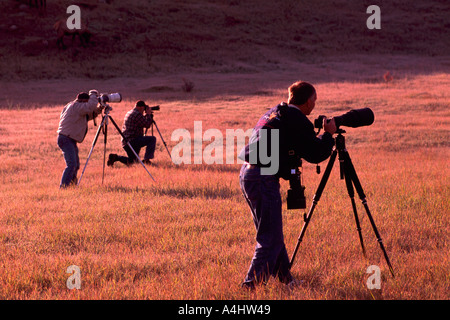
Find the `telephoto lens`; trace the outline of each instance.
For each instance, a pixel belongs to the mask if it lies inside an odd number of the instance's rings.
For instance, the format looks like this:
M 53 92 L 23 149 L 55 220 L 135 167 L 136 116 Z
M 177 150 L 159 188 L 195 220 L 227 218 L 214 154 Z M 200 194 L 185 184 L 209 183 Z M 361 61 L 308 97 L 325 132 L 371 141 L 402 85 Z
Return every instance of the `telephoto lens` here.
M 356 127 L 367 126 L 373 124 L 374 120 L 374 115 L 373 111 L 369 108 L 364 108 L 360 109 L 355 109 L 348 112 L 338 117 L 334 117 L 336 125 L 336 127 L 344 126 L 356 128 Z
M 353 109 L 346 113 L 339 116 L 334 117 L 336 126 L 338 128 L 341 126 L 353 127 L 354 128 L 364 126 L 370 126 L 374 121 L 374 115 L 373 111 L 369 108 L 364 108 L 360 109 Z M 314 120 L 314 127 L 320 129 L 323 127 L 323 120 L 325 117 L 324 115 L 320 115 L 317 119 Z
M 113 93 L 109 94 L 101 94 L 99 100 L 100 103 L 107 103 L 105 102 L 117 103 L 122 101 L 122 97 L 120 93 Z
M 111 94 L 107 94 L 108 100 L 109 102 L 113 103 L 117 103 L 122 101 L 122 97 L 120 93 L 109 93 Z

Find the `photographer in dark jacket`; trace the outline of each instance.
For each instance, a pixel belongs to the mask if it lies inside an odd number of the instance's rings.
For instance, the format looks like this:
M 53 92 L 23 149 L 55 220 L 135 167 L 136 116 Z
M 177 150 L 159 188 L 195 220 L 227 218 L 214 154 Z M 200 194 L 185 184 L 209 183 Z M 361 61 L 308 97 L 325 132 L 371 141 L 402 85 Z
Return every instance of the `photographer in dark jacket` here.
M 107 165 L 112 167 L 117 160 L 123 164 L 130 165 L 138 162 L 138 160 L 133 152 L 127 144 L 127 141 L 129 141 L 134 151 L 139 155 L 141 149 L 146 147 L 143 162 L 146 164 L 151 164 L 151 161 L 154 157 L 156 142 L 156 137 L 152 136 L 144 136 L 144 128 L 149 129 L 153 122 L 153 112 L 147 104 L 141 100 L 136 102 L 135 107 L 126 113 L 122 129 L 123 135 L 125 139 L 122 138 L 122 146 L 128 156 L 120 156 L 116 154 L 109 154 Z
M 261 117 L 255 127 L 249 142 L 240 153 L 239 158 L 245 161 L 240 172 L 240 185 L 244 196 L 251 210 L 256 230 L 256 246 L 254 255 L 246 277 L 242 285 L 245 288 L 254 289 L 257 284 L 266 283 L 271 275 L 278 278 L 283 283 L 293 287 L 296 283 L 289 270 L 289 260 L 284 242 L 282 226 L 282 205 L 279 178 L 288 179 L 292 166 L 293 152 L 298 159 L 302 158 L 311 163 L 318 163 L 325 160 L 330 156 L 334 142 L 332 135 L 336 130 L 334 119 L 323 121 L 324 135 L 316 136 L 314 126 L 306 116 L 310 114 L 314 108 L 317 97 L 315 89 L 311 84 L 299 81 L 289 87 L 289 98 L 287 104 L 283 103 L 272 108 Z

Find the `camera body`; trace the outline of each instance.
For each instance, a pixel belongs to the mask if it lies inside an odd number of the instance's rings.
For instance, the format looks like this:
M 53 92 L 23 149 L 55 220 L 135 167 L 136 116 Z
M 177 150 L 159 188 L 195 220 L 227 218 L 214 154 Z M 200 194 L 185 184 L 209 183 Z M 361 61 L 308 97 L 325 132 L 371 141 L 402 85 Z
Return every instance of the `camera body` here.
M 314 127 L 320 129 L 324 128 L 323 127 L 323 119 L 327 117 L 324 115 L 319 115 L 314 121 Z
M 301 182 L 301 173 L 302 161 L 300 157 L 295 155 L 294 151 L 292 149 L 289 153 L 290 172 L 289 179 L 289 187 L 287 194 L 287 210 L 296 209 L 306 209 L 306 201 L 304 193 L 305 189 Z
M 306 199 L 304 194 L 305 188 L 301 183 L 301 174 L 298 168 L 294 168 L 296 169 L 291 169 L 291 176 L 289 180 L 289 184 L 290 188 L 287 193 L 287 209 L 306 209 Z

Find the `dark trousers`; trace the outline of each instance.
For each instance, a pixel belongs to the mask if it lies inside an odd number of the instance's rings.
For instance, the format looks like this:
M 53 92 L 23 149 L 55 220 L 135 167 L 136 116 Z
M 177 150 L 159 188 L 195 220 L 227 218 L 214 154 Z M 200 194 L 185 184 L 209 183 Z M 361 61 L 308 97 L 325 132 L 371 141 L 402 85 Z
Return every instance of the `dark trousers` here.
M 248 168 L 247 164 L 243 164 L 240 174 L 240 186 L 244 196 L 251 210 L 256 231 L 256 239 L 257 243 L 251 264 L 244 282 L 246 284 L 252 286 L 256 284 L 267 282 L 270 275 L 278 277 L 281 282 L 288 283 L 292 278 L 289 268 L 289 260 L 284 241 L 282 226 L 282 204 L 280 190 L 279 178 L 271 175 L 261 175 L 260 168 Z
M 76 185 L 77 181 L 77 173 L 80 167 L 79 154 L 77 145 L 76 141 L 66 136 L 59 134 L 57 139 L 57 143 L 63 154 L 66 165 L 60 183 L 60 188 L 64 188 L 72 185 Z
M 141 136 L 130 141 L 130 144 L 138 156 L 142 147 L 147 147 L 144 155 L 144 160 L 149 160 L 154 158 L 154 155 L 156 143 L 156 137 L 152 136 Z M 116 160 L 128 165 L 138 162 L 138 160 L 133 152 L 128 145 L 126 145 L 123 147 L 127 154 L 127 157 L 123 156 L 118 156 Z

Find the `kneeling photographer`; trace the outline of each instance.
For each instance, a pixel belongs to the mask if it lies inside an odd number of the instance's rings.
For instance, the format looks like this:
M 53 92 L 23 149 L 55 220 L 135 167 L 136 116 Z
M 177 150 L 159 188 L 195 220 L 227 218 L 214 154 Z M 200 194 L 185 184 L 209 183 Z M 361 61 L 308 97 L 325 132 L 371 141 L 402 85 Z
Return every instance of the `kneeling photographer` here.
M 302 159 L 312 163 L 318 163 L 325 160 L 330 156 L 334 143 L 333 134 L 337 131 L 334 119 L 329 120 L 323 119 L 324 134 L 317 137 L 312 123 L 307 117 L 314 108 L 317 97 L 315 88 L 310 83 L 298 81 L 291 85 L 288 90 L 289 94 L 288 103 L 282 103 L 269 110 L 260 118 L 253 131 L 249 144 L 244 147 L 239 156 L 240 159 L 245 161 L 240 173 L 240 185 L 244 196 L 251 210 L 256 230 L 256 239 L 257 243 L 251 264 L 242 286 L 248 289 L 254 289 L 257 284 L 266 283 L 271 275 L 278 278 L 281 282 L 291 286 L 296 284 L 296 280 L 292 277 L 290 270 L 290 263 L 284 242 L 282 226 L 282 205 L 279 178 L 290 181 L 291 187 L 295 193 L 302 192 L 300 182 L 295 180 L 299 177 L 298 169 Z M 261 150 L 265 150 L 273 158 L 278 160 L 276 173 L 267 174 L 267 163 L 261 161 Z M 292 199 L 294 203 L 302 199 Z M 278 154 L 273 155 L 278 149 Z M 274 140 L 274 136 L 279 138 Z
M 107 163 L 108 166 L 113 166 L 116 161 L 118 161 L 126 165 L 130 165 L 139 161 L 133 152 L 127 144 L 127 140 L 138 155 L 140 151 L 144 146 L 146 149 L 143 161 L 146 164 L 151 164 L 151 161 L 154 157 L 156 142 L 156 137 L 152 136 L 144 136 L 144 128 L 149 129 L 153 122 L 153 108 L 146 105 L 144 101 L 141 100 L 136 102 L 135 107 L 126 113 L 122 128 L 122 132 L 126 140 L 122 139 L 122 146 L 128 156 L 120 156 L 116 154 L 110 154 Z

